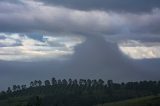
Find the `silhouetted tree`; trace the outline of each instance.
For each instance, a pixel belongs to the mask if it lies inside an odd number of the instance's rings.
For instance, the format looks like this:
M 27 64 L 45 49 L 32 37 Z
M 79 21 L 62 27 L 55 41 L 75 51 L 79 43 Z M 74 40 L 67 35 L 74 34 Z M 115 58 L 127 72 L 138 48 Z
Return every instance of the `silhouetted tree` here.
M 62 85 L 62 82 L 59 78 L 58 83 L 58 85 Z
M 22 90 L 25 90 L 27 88 L 26 85 L 21 85 Z
M 76 88 L 78 86 L 78 82 L 76 78 L 74 81 L 73 79 L 73 84 Z
M 21 90 L 21 89 L 20 85 L 17 85 L 17 90 Z
M 52 86 L 58 85 L 57 84 L 57 82 L 55 78 L 52 78 Z
M 17 91 L 17 86 L 15 85 L 13 85 L 13 88 L 12 88 L 14 92 Z
M 38 86 L 42 86 L 42 81 L 40 79 L 38 82 Z
M 32 80 L 30 83 L 30 87 L 34 87 L 34 82 Z
M 136 97 L 152 95 L 156 95 L 160 93 L 160 81 L 145 81 L 135 82 L 117 83 L 113 83 L 113 81 L 112 80 L 108 80 L 106 84 L 102 79 L 95 80 L 97 79 L 92 80 L 88 79 L 80 79 L 79 82 L 75 78 L 74 80 L 70 79 L 68 81 L 65 79 L 61 80 L 57 80 L 54 78 L 52 78 L 52 81 L 46 80 L 44 82 L 45 87 L 43 86 L 42 85 L 42 81 L 38 80 L 35 80 L 30 83 L 30 87 L 28 88 L 24 85 L 13 85 L 13 91 L 15 92 L 11 92 L 11 88 L 9 87 L 7 91 L 3 93 L 1 91 L 0 96 L 0 100 L 12 97 L 34 96 L 29 101 L 27 105 L 28 106 L 93 106 L 99 104 L 103 104 L 107 102 L 111 102 L 123 100 L 131 98 L 136 98 Z M 44 98 L 40 98 L 41 95 Z M 52 82 L 52 86 L 50 86 L 51 84 Z
M 92 80 L 92 85 L 93 87 L 97 87 L 98 83 L 97 80 Z
M 33 83 L 35 88 L 36 87 L 39 85 L 37 80 L 36 79 Z
M 45 86 L 50 86 L 51 85 L 49 80 L 45 80 L 44 84 L 45 82 Z
M 101 79 L 99 79 L 98 82 L 99 85 L 103 86 L 104 85 L 104 81 Z
M 69 84 L 71 87 L 72 83 L 72 79 L 69 79 Z
M 65 87 L 66 85 L 67 87 L 68 83 L 66 79 L 64 79 L 63 78 L 62 83 Z
M 109 80 L 107 81 L 108 87 L 112 87 L 113 85 L 113 81 L 111 80 Z
M 88 87 L 91 87 L 92 81 L 89 79 L 87 79 L 87 83 Z
M 11 93 L 12 91 L 10 87 L 8 87 L 7 92 L 7 93 Z

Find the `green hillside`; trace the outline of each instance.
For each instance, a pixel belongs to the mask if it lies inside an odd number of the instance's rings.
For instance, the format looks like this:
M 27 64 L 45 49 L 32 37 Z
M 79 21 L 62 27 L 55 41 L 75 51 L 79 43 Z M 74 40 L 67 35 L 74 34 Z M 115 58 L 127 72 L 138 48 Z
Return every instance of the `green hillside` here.
M 135 99 L 131 99 L 129 100 L 123 101 L 112 103 L 107 103 L 103 105 L 97 105 L 100 106 L 160 106 L 160 96 L 149 96 L 147 97 L 139 98 Z
M 124 101 L 117 102 L 113 103 L 109 103 L 98 105 L 99 106 L 160 106 L 160 96 L 150 96 L 141 98 L 133 99 L 132 99 Z M 30 97 L 13 97 L 15 98 L 10 98 L 6 100 L 1 100 L 0 102 L 0 106 L 25 106 Z
M 59 80 L 54 79 L 56 78 L 52 78 L 52 80 L 45 80 L 43 84 L 43 82 L 39 80 L 32 81 L 31 80 L 29 88 L 25 85 L 14 85 L 11 87 L 7 87 L 9 88 L 5 91 L 1 91 L 0 94 L 0 106 L 95 106 L 98 104 L 110 103 L 111 104 L 106 104 L 106 106 L 160 106 L 159 101 L 160 101 L 160 97 L 155 95 L 160 94 L 160 81 L 147 81 L 133 82 L 119 83 L 115 83 L 111 80 L 108 80 L 106 84 L 102 79 L 95 80 L 87 79 L 78 79 L 80 80 L 75 79 L 71 79 L 67 80 L 65 79 Z M 129 101 L 114 103 L 111 102 L 123 101 L 125 100 Z M 134 99 L 132 98 L 139 98 L 141 99 Z M 146 98 L 140 98 L 141 97 L 145 97 Z M 133 100 L 129 100 L 127 99 L 133 99 Z
M 12 98 L 8 98 L 7 100 L 0 100 L 0 106 L 17 106 L 26 105 L 28 100 L 28 97 L 10 97 Z

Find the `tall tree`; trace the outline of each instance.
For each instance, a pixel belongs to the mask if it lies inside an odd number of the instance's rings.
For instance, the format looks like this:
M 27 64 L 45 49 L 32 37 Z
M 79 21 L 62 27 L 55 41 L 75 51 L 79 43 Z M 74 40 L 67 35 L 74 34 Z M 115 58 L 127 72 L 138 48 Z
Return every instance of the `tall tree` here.
M 42 81 L 40 79 L 38 82 L 38 86 L 42 86 Z
M 104 85 L 104 81 L 101 79 L 99 79 L 98 82 L 99 85 L 102 86 Z
M 62 85 L 62 82 L 60 78 L 58 81 L 58 85 Z
M 8 87 L 7 92 L 7 93 L 11 93 L 12 91 L 10 87 Z
M 65 87 L 66 85 L 67 87 L 68 83 L 66 79 L 64 79 L 63 78 L 62 83 Z
M 49 80 L 45 80 L 44 84 L 45 82 L 45 86 L 50 86 L 51 85 Z
M 52 78 L 52 86 L 58 85 L 57 84 L 57 82 L 55 78 Z
M 17 85 L 17 90 L 21 90 L 21 86 L 19 85 Z
M 34 82 L 32 80 L 30 83 L 30 87 L 34 87 Z
M 36 79 L 34 82 L 34 87 L 37 87 L 38 85 L 38 81 Z
M 26 85 L 21 85 L 22 90 L 25 90 L 27 88 Z
M 72 84 L 72 79 L 70 77 L 69 82 L 68 80 L 70 87 Z
M 87 86 L 90 87 L 91 87 L 92 81 L 89 79 L 87 79 Z
M 108 87 L 112 87 L 113 85 L 113 81 L 111 80 L 109 80 L 107 81 Z
M 13 88 L 12 88 L 14 92 L 17 91 L 17 86 L 15 85 L 13 85 Z

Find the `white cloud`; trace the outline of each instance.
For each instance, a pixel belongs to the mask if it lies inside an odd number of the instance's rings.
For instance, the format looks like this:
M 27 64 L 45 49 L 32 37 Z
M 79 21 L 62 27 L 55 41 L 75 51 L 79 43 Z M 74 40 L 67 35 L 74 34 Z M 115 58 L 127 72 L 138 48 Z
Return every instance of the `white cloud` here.
M 0 42 L 1 46 L 5 45 L 3 46 L 8 46 L 16 44 L 16 41 L 11 39 L 0 39 Z
M 25 35 L 15 34 L 10 34 L 0 33 L 0 60 L 11 61 L 33 61 L 42 60 L 47 59 L 45 60 L 52 59 L 65 59 L 65 57 L 73 54 L 74 52 L 74 47 L 79 44 L 81 44 L 84 40 L 84 38 L 80 37 L 77 36 L 73 38 L 69 36 L 62 37 L 47 36 L 43 36 L 43 38 L 38 40 L 29 37 Z M 16 42 L 19 42 L 19 44 L 16 44 Z
M 129 41 L 124 41 L 120 43 L 119 44 L 119 48 L 122 52 L 123 53 L 131 58 L 136 59 L 149 59 L 156 58 L 160 58 L 160 43 L 158 42 L 144 42 L 132 40 L 127 40 Z

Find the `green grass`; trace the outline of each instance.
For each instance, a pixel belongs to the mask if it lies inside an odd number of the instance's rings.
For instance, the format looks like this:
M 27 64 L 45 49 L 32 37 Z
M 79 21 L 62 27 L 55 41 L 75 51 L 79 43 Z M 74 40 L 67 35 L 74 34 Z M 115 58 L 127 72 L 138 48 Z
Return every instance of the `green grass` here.
M 117 102 L 113 103 L 107 103 L 103 105 L 97 105 L 100 106 L 160 106 L 160 96 L 150 96 L 148 97 L 139 98 L 135 99 L 132 99 L 124 101 Z
M 27 104 L 27 99 L 28 101 L 29 97 L 11 97 L 13 98 L 9 98 L 6 100 L 0 100 L 0 106 L 22 106 Z
M 99 105 L 97 106 L 160 106 L 160 96 L 150 96 L 141 98 L 133 99 L 132 99 L 124 101 L 116 102 L 112 103 L 108 103 Z M 0 100 L 0 106 L 22 106 L 26 105 L 27 102 L 30 97 L 24 96 L 20 97 L 16 97 L 10 98 L 6 100 Z
M 2 100 L 0 100 L 0 106 L 26 106 L 26 105 L 30 99 L 31 99 L 35 96 L 31 95 L 33 96 L 24 96 L 12 97 Z M 43 95 L 37 95 L 42 98 L 45 96 Z

